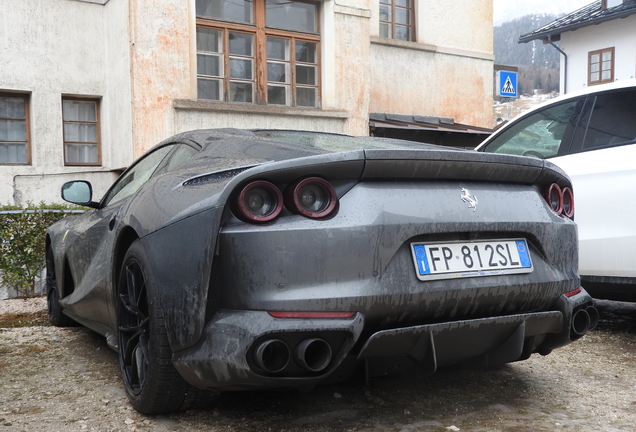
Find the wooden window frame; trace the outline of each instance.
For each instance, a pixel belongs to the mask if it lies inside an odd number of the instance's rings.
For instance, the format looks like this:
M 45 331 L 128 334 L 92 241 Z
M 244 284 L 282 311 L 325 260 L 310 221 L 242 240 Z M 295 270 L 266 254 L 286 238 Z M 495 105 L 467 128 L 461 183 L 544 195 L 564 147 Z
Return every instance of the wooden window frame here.
M 100 113 L 101 111 L 101 98 L 72 96 L 62 96 L 62 120 L 63 149 L 64 159 L 64 166 L 102 166 L 102 161 L 101 129 Z M 91 102 L 95 103 L 95 122 L 81 121 L 81 123 L 95 123 L 96 127 L 96 143 L 81 142 L 67 141 L 65 134 L 64 125 L 73 121 L 68 121 L 64 120 L 64 116 L 63 109 L 64 101 L 68 101 Z M 75 144 L 96 145 L 97 149 L 97 162 L 90 163 L 86 162 L 67 162 L 67 144 Z
M 379 5 L 383 5 L 390 6 L 391 15 L 391 19 L 386 21 L 381 19 L 379 19 L 380 24 L 385 23 L 389 24 L 391 29 L 391 33 L 388 38 L 396 40 L 404 40 L 396 38 L 396 30 L 395 13 L 396 9 L 405 9 L 409 11 L 410 17 L 409 23 L 407 26 L 409 30 L 409 38 L 406 42 L 415 42 L 416 40 L 415 24 L 416 18 L 416 5 L 415 7 L 416 0 L 409 0 L 411 6 L 407 7 L 403 7 L 396 5 L 396 0 L 380 0 Z M 402 26 L 405 24 L 398 24 Z
M 5 91 L 0 91 L 0 97 L 22 98 L 24 101 L 25 111 L 25 115 L 24 119 L 25 123 L 26 141 L 25 140 L 26 154 L 26 162 L 16 163 L 4 162 L 0 161 L 0 166 L 22 166 L 31 165 L 31 147 L 30 124 L 30 93 Z M 0 117 L 0 119 L 17 120 L 14 118 L 8 118 Z M 5 142 L 17 142 L 14 140 L 8 140 Z M 6 141 L 0 141 L 2 143 Z
M 280 29 L 266 26 L 266 0 L 253 0 L 253 24 L 236 22 L 198 16 L 196 22 L 197 28 L 204 28 L 221 31 L 223 40 L 223 69 L 224 73 L 221 79 L 223 83 L 220 102 L 231 103 L 238 103 L 266 105 L 274 107 L 289 107 L 313 109 L 320 109 L 322 92 L 321 69 L 320 3 L 312 1 L 303 1 L 293 0 L 294 2 L 314 4 L 318 6 L 316 10 L 316 33 L 304 32 Z M 229 100 L 230 90 L 229 63 L 229 32 L 252 34 L 254 38 L 254 97 L 252 102 L 234 102 Z M 267 100 L 267 48 L 266 44 L 268 36 L 290 40 L 290 77 L 289 81 L 291 105 L 269 104 Z M 295 45 L 296 41 L 315 43 L 317 48 L 316 53 L 316 85 L 299 84 L 300 87 L 316 87 L 316 106 L 308 107 L 297 104 L 297 95 Z
M 612 47 L 588 52 L 588 86 L 598 85 L 613 82 L 615 74 L 615 47 Z M 603 61 L 602 59 L 603 53 L 607 53 L 608 51 L 611 55 L 610 78 L 604 80 L 602 77 L 603 70 L 602 67 Z M 592 80 L 592 65 L 597 63 L 592 63 L 592 56 L 597 54 L 599 55 L 599 71 L 598 69 L 599 76 L 599 80 Z

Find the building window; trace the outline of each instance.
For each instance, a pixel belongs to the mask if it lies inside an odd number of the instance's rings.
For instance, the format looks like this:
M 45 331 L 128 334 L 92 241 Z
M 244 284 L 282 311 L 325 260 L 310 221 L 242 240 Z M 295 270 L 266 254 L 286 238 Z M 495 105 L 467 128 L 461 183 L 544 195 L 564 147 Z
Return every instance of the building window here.
M 99 165 L 101 162 L 101 156 L 99 134 L 99 105 L 97 100 L 69 98 L 64 98 L 62 102 L 65 165 Z
M 602 10 L 604 10 L 615 7 L 620 5 L 625 2 L 622 0 L 602 0 Z
M 197 82 L 198 98 L 221 101 L 319 108 L 320 94 L 319 52 L 320 40 L 318 25 L 318 3 L 281 0 L 196 0 L 197 24 Z
M 409 41 L 414 41 L 414 36 L 413 25 L 414 15 L 413 4 L 415 0 L 380 0 L 379 8 L 380 30 L 380 37 Z
M 614 81 L 614 47 L 605 49 L 589 52 L 588 57 L 589 61 L 588 72 L 588 85 L 593 85 L 611 82 Z
M 30 164 L 29 130 L 28 107 L 29 97 L 25 94 L 0 92 L 0 164 Z

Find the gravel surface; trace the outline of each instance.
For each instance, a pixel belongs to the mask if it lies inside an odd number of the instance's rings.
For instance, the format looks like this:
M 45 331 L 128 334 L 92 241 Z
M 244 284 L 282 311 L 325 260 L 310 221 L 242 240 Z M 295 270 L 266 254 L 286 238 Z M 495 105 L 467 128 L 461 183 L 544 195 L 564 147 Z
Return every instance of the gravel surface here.
M 443 370 L 434 375 L 417 379 L 383 378 L 366 383 L 354 380 L 343 384 L 321 386 L 308 393 L 292 391 L 226 393 L 215 408 L 167 416 L 144 416 L 133 410 L 128 403 L 120 381 L 116 353 L 108 349 L 103 338 L 84 328 L 23 327 L 0 330 L 0 432 L 27 431 L 337 431 L 377 432 L 382 431 L 410 432 L 423 431 L 636 431 L 636 305 L 627 303 L 597 302 L 602 316 L 599 327 L 580 340 L 545 357 L 534 355 L 526 361 L 483 370 Z M 30 307 L 34 302 L 45 308 L 43 301 L 0 301 L 0 314 Z
M 26 298 L 22 299 L 0 300 L 0 315 L 11 313 L 33 313 L 47 309 L 46 297 L 42 297 Z

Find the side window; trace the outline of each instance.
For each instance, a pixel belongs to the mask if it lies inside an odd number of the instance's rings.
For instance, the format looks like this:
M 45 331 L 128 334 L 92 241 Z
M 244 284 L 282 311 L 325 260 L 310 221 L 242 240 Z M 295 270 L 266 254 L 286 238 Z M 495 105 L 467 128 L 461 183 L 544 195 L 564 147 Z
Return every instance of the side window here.
M 601 94 L 596 97 L 581 150 L 584 151 L 613 146 L 636 143 L 636 90 L 625 91 Z
M 174 145 L 169 145 L 160 148 L 145 156 L 136 163 L 128 170 L 122 176 L 111 188 L 108 192 L 104 200 L 105 205 L 119 201 L 133 194 L 146 182 L 151 178 L 156 169 L 168 153 L 173 149 Z
M 380 25 L 379 29 L 380 37 L 389 38 L 407 41 L 414 41 L 414 5 L 412 0 L 380 0 L 379 5 L 379 17 Z
M 0 92 L 0 164 L 30 164 L 29 116 L 29 95 L 20 93 L 4 93 Z
M 584 99 L 570 101 L 538 111 L 519 121 L 502 133 L 484 148 L 485 152 L 499 153 L 547 158 L 563 154 L 568 151 Z
M 165 173 L 173 171 L 181 165 L 187 161 L 193 156 L 199 152 L 199 149 L 186 144 L 178 144 L 176 149 L 172 153 L 169 157 L 167 161 L 158 168 L 156 175 Z
M 615 47 L 608 48 L 594 51 L 588 53 L 588 86 L 612 82 L 614 81 L 614 68 Z
M 99 100 L 63 98 L 62 103 L 64 147 L 65 165 L 101 165 L 101 160 L 100 130 L 99 115 Z
M 198 98 L 218 101 L 320 108 L 320 1 L 269 0 L 196 0 L 197 30 L 197 86 Z

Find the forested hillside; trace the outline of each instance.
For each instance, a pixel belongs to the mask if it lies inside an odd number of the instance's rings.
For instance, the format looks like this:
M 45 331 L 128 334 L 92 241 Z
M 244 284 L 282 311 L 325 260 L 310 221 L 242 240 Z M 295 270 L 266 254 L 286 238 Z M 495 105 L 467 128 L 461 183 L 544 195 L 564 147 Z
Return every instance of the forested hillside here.
M 549 44 L 544 44 L 538 40 L 521 44 L 517 43 L 520 35 L 529 33 L 558 18 L 556 15 L 544 14 L 535 14 L 521 17 L 494 27 L 494 43 L 495 63 L 499 65 L 515 66 L 519 67 L 518 84 L 520 94 L 531 94 L 534 89 L 539 89 L 546 93 L 559 90 L 559 52 Z

